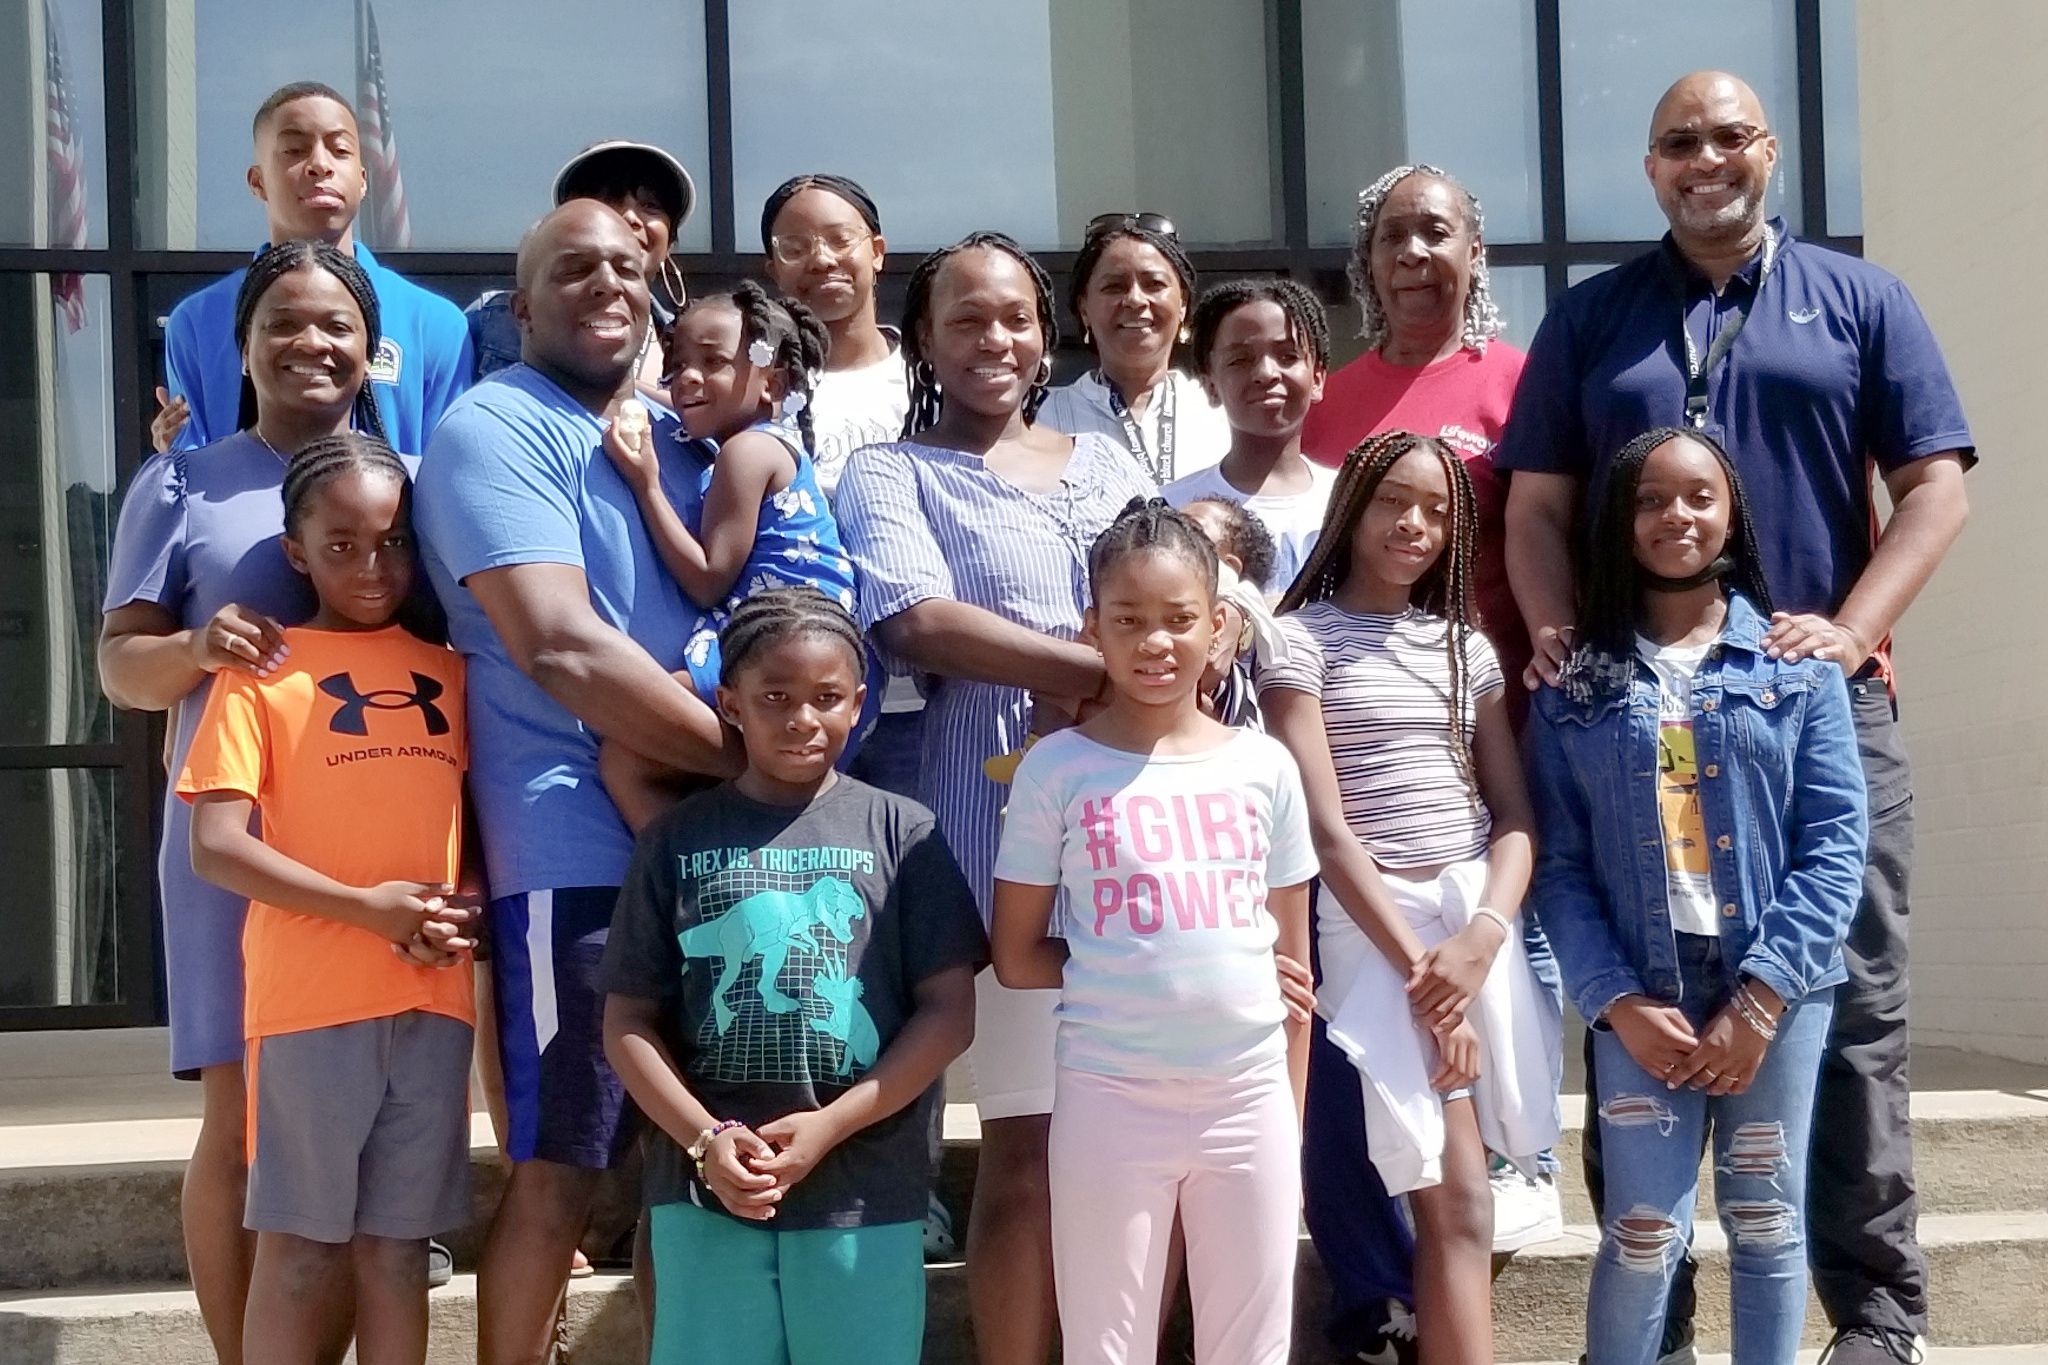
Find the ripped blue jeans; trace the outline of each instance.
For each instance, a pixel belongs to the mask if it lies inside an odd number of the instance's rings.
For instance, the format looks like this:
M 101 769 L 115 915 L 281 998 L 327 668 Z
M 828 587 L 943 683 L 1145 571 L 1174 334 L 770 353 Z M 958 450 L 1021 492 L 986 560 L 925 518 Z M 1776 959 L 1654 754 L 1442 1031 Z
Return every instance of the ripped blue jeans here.
M 1831 990 L 1788 1010 L 1749 1090 L 1717 1098 L 1693 1089 L 1670 1090 L 1640 1067 L 1611 1030 L 1594 1030 L 1599 1119 L 1606 1174 L 1605 1223 L 1590 1290 L 1587 1327 L 1588 1365 L 1654 1365 L 1662 1334 L 1670 1281 L 1691 1237 L 1701 1155 L 1711 1139 L 1716 1202 L 1730 1251 L 1734 1365 L 1788 1365 L 1796 1358 L 1807 1304 L 1805 1208 L 1808 1150 L 1820 1058 L 1832 1014 Z M 1732 987 L 1716 939 L 1680 934 L 1678 940 L 1684 1014 L 1700 1032 L 1728 1000 Z

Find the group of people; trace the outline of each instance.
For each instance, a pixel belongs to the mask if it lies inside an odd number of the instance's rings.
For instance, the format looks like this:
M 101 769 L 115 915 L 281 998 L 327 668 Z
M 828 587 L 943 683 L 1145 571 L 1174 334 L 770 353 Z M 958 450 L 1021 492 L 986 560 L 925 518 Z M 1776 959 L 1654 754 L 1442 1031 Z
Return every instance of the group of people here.
M 639 1156 L 644 1209 L 635 1254 L 653 1361 L 904 1362 L 920 1359 L 942 1077 L 964 1053 L 982 1133 L 965 1253 L 977 1358 L 992 1365 L 1154 1360 L 1171 1288 L 1186 1276 L 1198 1361 L 1288 1361 L 1301 1214 L 1333 1290 L 1328 1350 L 1341 1361 L 1490 1362 L 1492 1256 L 1554 1228 L 1564 1000 L 1588 1023 L 1586 1169 L 1602 1230 L 1585 1324 L 1591 1365 L 1691 1359 L 1691 1234 L 1701 1152 L 1711 1147 L 1742 1365 L 1793 1360 L 1811 1278 L 1834 1326 L 1833 1365 L 1908 1365 L 1926 1325 L 1907 1118 L 1905 932 L 1912 810 L 1885 641 L 1962 527 L 1971 441 L 1938 349 L 1907 290 L 1879 268 L 1799 240 L 1765 206 L 1778 146 L 1757 96 L 1735 76 L 1703 71 L 1677 81 L 1652 112 L 1644 169 L 1672 230 L 1658 249 L 1568 291 L 1523 356 L 1499 338 L 1478 201 L 1439 167 L 1397 166 L 1360 193 L 1352 271 L 1366 353 L 1333 374 L 1323 305 L 1291 280 L 1199 282 L 1167 216 L 1115 211 L 1089 223 L 1064 302 L 1093 366 L 1052 385 L 1063 311 L 1047 272 L 1009 236 L 979 231 L 920 260 L 895 327 L 877 318 L 882 213 L 851 179 L 792 178 L 762 208 L 763 284 L 691 297 L 668 251 L 697 194 L 675 158 L 645 143 L 602 142 L 571 159 L 518 253 L 516 288 L 459 309 L 379 265 L 350 231 L 365 185 L 353 112 L 326 86 L 287 85 L 257 111 L 250 178 L 272 238 L 250 263 L 173 312 L 154 456 L 125 493 L 105 606 L 100 675 L 116 705 L 171 713 L 161 865 L 173 1067 L 206 1087 L 183 1209 L 193 1287 L 221 1361 L 423 1361 L 432 1239 L 467 1222 L 472 1065 L 512 1168 L 479 1258 L 478 1347 L 485 1365 L 543 1362 L 604 1172 Z

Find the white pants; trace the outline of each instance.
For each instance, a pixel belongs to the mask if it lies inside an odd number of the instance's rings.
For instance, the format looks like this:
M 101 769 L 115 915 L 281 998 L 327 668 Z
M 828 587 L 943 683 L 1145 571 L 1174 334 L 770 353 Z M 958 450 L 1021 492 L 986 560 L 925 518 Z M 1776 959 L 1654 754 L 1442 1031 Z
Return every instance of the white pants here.
M 1361 1072 L 1368 1149 L 1389 1193 L 1396 1195 L 1439 1184 L 1444 1140 L 1442 1100 L 1429 1084 L 1438 1060 L 1434 1037 L 1412 1016 L 1404 977 L 1331 896 L 1319 895 L 1317 929 L 1323 978 L 1317 1009 L 1329 1023 L 1329 1035 Z M 1533 975 L 1520 933 L 1510 931 L 1466 1013 L 1480 1043 L 1480 1075 L 1469 1090 L 1486 1147 L 1533 1173 L 1536 1156 L 1558 1142 L 1562 1036 L 1561 1006 Z M 1484 892 L 1488 864 L 1479 858 L 1450 865 L 1435 880 L 1414 881 L 1381 871 L 1396 904 L 1425 947 L 1434 947 L 1469 924 Z
M 1194 1320 L 1195 1356 L 1200 1365 L 1286 1365 L 1289 1354 L 1300 1191 L 1298 1122 L 1284 1058 L 1227 1078 L 1136 1079 L 1057 1068 L 1049 1152 L 1055 1279 L 1066 1365 L 1151 1365 L 1155 1360 L 1168 1245 L 1177 1209 L 1184 1229 Z

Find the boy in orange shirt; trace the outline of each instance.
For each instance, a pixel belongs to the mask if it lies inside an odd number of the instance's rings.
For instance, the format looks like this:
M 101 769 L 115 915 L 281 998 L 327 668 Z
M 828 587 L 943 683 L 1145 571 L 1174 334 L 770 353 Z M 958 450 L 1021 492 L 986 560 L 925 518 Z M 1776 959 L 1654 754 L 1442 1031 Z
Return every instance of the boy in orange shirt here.
M 467 764 L 463 661 L 457 653 L 418 639 L 395 620 L 414 580 L 407 470 L 382 442 L 349 433 L 316 441 L 290 460 L 283 486 L 286 557 L 311 580 L 321 605 L 309 625 L 285 631 L 286 657 L 266 676 L 221 672 L 176 789 L 194 804 L 191 853 L 197 873 L 251 899 L 244 933 L 249 1149 L 245 1225 L 258 1234 L 244 1333 L 248 1358 L 313 1364 L 352 1292 L 361 1365 L 421 1365 L 427 1348 L 427 1239 L 468 1221 L 468 1077 L 472 1040 L 471 897 L 453 895 L 463 850 L 462 783 Z M 251 809 L 261 813 L 261 839 L 250 833 Z

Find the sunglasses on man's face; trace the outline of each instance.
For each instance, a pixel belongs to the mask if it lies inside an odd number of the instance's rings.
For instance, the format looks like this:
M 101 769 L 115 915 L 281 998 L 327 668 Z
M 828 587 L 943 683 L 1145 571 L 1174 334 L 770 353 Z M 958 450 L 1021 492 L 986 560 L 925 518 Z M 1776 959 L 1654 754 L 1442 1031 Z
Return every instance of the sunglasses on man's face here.
M 1084 238 L 1092 238 L 1104 233 L 1127 230 L 1133 228 L 1177 240 L 1177 229 L 1171 220 L 1161 214 L 1142 212 L 1127 213 L 1111 213 L 1099 215 L 1089 221 L 1084 232 Z
M 1697 157 L 1706 145 L 1711 145 L 1724 156 L 1732 156 L 1742 152 L 1769 134 L 1767 129 L 1744 123 L 1729 123 L 1703 131 L 1691 130 L 1676 130 L 1659 134 L 1650 146 L 1663 160 L 1688 161 Z

